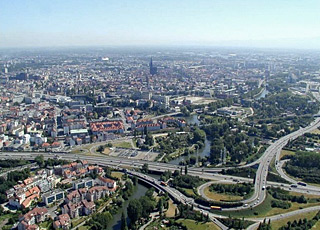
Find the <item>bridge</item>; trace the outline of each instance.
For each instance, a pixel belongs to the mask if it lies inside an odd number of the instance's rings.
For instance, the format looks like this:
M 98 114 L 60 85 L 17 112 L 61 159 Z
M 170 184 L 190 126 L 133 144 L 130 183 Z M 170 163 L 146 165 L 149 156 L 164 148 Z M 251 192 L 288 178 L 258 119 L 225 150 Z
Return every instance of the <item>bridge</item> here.
M 149 176 L 138 172 L 132 171 L 127 171 L 127 175 L 128 174 L 132 176 L 136 176 L 139 180 L 152 186 L 158 190 L 158 191 L 162 191 L 168 193 L 169 197 L 174 201 L 178 203 L 181 203 L 186 205 L 190 205 L 194 206 L 194 209 L 203 213 L 209 216 L 210 220 L 214 222 L 220 229 L 225 230 L 229 229 L 217 219 L 215 218 L 213 214 L 208 211 L 208 208 L 197 204 L 195 203 L 194 199 L 187 197 L 179 191 L 175 189 L 168 186 L 162 186 L 159 181 Z

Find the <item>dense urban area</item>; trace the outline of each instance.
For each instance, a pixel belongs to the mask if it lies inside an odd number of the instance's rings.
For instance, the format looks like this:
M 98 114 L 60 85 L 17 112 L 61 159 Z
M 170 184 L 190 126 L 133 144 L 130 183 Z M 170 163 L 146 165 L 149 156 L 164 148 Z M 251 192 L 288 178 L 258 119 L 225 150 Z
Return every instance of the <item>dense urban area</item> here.
M 205 229 L 294 230 L 320 229 L 320 52 L 299 50 L 289 51 L 256 49 L 198 48 L 113 48 L 63 48 L 57 49 L 3 49 L 0 53 L 0 229 L 36 230 L 49 229 L 97 230 L 101 229 L 124 230 L 134 229 L 149 230 Z

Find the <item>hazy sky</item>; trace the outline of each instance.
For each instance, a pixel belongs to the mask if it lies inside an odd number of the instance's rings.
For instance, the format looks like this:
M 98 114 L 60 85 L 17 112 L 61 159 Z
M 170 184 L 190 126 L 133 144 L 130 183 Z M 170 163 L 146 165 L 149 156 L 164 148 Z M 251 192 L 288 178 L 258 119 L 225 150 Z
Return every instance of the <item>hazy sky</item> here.
M 160 45 L 204 45 L 285 47 L 308 48 L 320 48 L 320 0 L 184 0 L 0 0 L 0 47 L 67 46 Z

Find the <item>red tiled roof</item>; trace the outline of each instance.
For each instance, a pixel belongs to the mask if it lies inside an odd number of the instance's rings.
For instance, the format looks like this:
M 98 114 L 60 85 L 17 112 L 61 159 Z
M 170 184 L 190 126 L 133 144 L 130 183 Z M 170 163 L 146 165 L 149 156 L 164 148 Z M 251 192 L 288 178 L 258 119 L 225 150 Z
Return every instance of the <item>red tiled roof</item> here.
M 102 122 L 94 122 L 90 123 L 90 127 L 92 131 L 114 131 L 118 130 L 123 129 L 123 125 L 122 121 L 106 121 Z

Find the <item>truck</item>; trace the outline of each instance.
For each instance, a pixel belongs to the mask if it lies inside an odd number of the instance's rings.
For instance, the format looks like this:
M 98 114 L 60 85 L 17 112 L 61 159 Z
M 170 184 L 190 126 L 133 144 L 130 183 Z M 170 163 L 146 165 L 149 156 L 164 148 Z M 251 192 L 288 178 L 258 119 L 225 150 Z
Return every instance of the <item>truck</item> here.
M 296 184 L 303 186 L 307 186 L 307 184 L 303 182 L 299 182 Z
M 168 185 L 168 183 L 163 181 L 161 181 L 161 185 L 166 186 Z
M 221 212 L 222 208 L 219 206 L 210 206 L 211 210 L 220 210 Z

